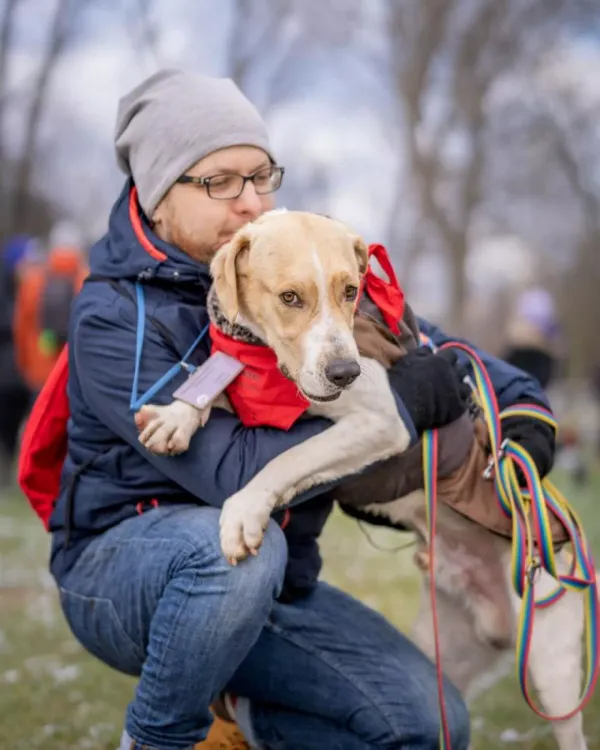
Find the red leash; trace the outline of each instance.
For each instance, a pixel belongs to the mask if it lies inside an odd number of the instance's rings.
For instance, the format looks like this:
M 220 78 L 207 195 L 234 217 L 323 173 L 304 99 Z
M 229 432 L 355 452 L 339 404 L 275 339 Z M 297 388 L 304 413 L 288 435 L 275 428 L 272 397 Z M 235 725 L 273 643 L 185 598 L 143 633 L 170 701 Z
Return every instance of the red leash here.
M 429 565 L 430 595 L 432 615 L 439 706 L 440 710 L 440 750 L 451 750 L 450 735 L 443 685 L 442 655 L 439 634 L 439 624 L 437 608 L 435 564 L 435 554 L 437 515 L 438 481 L 437 471 L 439 452 L 439 439 L 438 430 L 435 429 L 424 435 L 423 442 L 423 462 L 426 498 L 430 498 L 430 502 L 426 502 L 427 523 L 429 531 Z

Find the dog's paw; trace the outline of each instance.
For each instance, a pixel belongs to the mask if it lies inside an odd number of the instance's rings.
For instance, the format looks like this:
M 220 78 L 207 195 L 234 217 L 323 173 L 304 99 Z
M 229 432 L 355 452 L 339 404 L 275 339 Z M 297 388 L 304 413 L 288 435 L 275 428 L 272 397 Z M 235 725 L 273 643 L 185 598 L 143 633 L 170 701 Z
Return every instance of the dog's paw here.
M 192 407 L 181 402 L 175 402 L 164 406 L 148 405 L 144 406 L 136 413 L 135 418 L 136 425 L 140 431 L 138 439 L 149 451 L 157 455 L 176 455 L 187 451 L 192 437 L 197 428 L 197 418 Z
M 233 565 L 246 558 L 248 554 L 257 555 L 264 537 L 264 533 L 269 521 L 272 504 L 269 499 L 259 498 L 252 494 L 242 490 L 228 499 L 223 506 L 220 518 L 220 540 L 223 553 L 226 559 Z

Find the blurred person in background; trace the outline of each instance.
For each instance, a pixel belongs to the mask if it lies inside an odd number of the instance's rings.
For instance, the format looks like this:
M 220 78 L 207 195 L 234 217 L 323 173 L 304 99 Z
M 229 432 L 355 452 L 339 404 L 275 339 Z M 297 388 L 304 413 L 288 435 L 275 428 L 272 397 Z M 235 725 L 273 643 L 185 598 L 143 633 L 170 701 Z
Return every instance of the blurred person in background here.
M 29 390 L 17 366 L 13 328 L 15 301 L 19 272 L 37 252 L 37 243 L 33 238 L 25 235 L 18 235 L 8 240 L 2 248 L 0 255 L 0 487 L 5 487 L 12 483 L 12 467 L 16 453 L 20 426 L 27 413 L 31 399 Z
M 526 288 L 518 295 L 507 331 L 507 343 L 503 356 L 506 361 L 536 378 L 545 391 L 556 382 L 565 353 L 564 344 L 556 302 L 550 291 L 541 286 L 532 285 Z M 585 484 L 590 476 L 584 456 L 579 426 L 570 419 L 562 423 L 557 442 L 557 463 L 568 473 L 576 484 Z
M 506 346 L 503 356 L 504 360 L 535 377 L 545 391 L 556 376 L 559 358 L 560 336 L 560 326 L 554 298 L 548 290 L 540 287 L 532 287 L 523 291 L 517 298 L 512 317 L 508 325 Z
M 35 263 L 30 263 L 23 267 L 19 275 L 14 309 L 13 326 L 17 364 L 22 377 L 34 396 L 40 391 L 67 340 L 69 319 L 72 302 L 88 273 L 87 261 L 76 233 L 69 224 L 58 224 L 50 235 L 47 255 Z

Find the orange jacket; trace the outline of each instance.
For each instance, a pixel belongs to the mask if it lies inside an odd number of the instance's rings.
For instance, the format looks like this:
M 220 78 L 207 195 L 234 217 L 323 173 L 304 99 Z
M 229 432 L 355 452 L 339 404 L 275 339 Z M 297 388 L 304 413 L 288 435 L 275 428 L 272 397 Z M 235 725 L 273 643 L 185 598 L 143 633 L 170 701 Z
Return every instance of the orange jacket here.
M 25 263 L 18 271 L 18 278 L 13 323 L 15 350 L 18 368 L 27 385 L 34 391 L 40 390 L 58 358 L 60 352 L 48 353 L 40 346 L 41 331 L 40 322 L 40 305 L 47 277 L 51 273 L 73 277 L 75 291 L 78 292 L 89 271 L 80 251 L 69 247 L 58 247 L 51 250 L 44 262 L 38 263 Z

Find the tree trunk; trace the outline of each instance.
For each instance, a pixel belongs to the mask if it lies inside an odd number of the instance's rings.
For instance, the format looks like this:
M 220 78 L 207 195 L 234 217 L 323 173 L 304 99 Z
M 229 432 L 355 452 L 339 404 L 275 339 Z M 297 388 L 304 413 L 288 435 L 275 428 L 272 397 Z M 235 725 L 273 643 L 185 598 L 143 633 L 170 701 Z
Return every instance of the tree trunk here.
M 13 231 L 27 222 L 30 208 L 29 197 L 32 191 L 32 177 L 40 128 L 52 75 L 62 52 L 66 41 L 66 29 L 69 6 L 69 0 L 59 0 L 52 22 L 46 53 L 40 64 L 40 69 L 25 127 L 25 134 L 21 156 L 15 170 L 10 202 L 9 231 Z
M 8 169 L 9 162 L 5 147 L 4 112 L 9 95 L 7 81 L 8 77 L 7 72 L 9 51 L 11 45 L 14 15 L 20 0 L 4 0 L 5 4 L 0 24 L 0 242 L 6 237 L 8 232 L 7 220 L 8 214 L 7 196 L 9 188 Z

